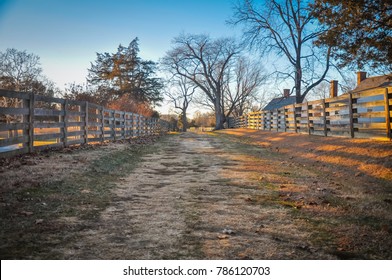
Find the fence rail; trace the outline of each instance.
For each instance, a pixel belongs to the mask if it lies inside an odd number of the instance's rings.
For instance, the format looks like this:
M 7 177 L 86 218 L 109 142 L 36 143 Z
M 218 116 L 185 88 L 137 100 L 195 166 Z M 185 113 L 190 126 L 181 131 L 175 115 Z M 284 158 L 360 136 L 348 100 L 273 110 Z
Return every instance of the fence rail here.
M 392 112 L 392 87 L 380 88 L 354 93 L 348 93 L 337 97 L 302 103 L 289 105 L 272 111 L 264 111 L 252 112 L 234 119 L 234 128 L 247 128 L 265 130 L 313 134 L 327 136 L 368 137 L 387 138 L 392 140 L 392 128 L 391 124 Z
M 113 110 L 88 102 L 63 99 L 36 95 L 32 93 L 26 93 L 4 90 L 0 90 L 0 157 L 11 156 L 40 150 L 52 147 L 67 147 L 71 145 L 86 144 L 92 142 L 101 142 L 109 140 L 119 140 L 134 137 L 160 133 L 169 130 L 169 124 L 162 120 L 154 118 L 148 118 L 135 113 Z

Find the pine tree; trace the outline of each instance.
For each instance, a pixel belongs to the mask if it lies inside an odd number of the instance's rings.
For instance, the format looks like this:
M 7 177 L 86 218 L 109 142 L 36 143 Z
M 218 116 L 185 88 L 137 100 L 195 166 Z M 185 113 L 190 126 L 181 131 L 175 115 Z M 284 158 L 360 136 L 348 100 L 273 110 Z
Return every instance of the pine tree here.
M 97 53 L 97 57 L 95 63 L 91 63 L 87 80 L 92 85 L 96 86 L 98 92 L 104 95 L 106 103 L 112 103 L 120 99 L 123 103 L 125 98 L 129 98 L 132 103 L 137 102 L 141 104 L 149 103 L 154 104 L 162 100 L 161 92 L 163 85 L 162 80 L 156 77 L 157 64 L 149 60 L 144 60 L 139 57 L 139 48 L 138 37 L 131 41 L 128 47 L 125 47 L 120 44 L 116 53 L 111 54 L 107 53 Z

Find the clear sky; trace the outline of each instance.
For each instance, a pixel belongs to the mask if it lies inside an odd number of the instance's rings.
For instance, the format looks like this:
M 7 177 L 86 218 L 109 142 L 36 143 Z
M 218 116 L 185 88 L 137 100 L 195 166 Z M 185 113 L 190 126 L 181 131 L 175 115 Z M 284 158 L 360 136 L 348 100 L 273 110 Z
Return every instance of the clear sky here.
M 65 84 L 74 82 L 81 83 L 85 81 L 87 70 L 96 57 L 96 52 L 115 52 L 119 44 L 128 45 L 133 38 L 139 37 L 140 56 L 144 59 L 149 59 L 157 61 L 170 49 L 171 40 L 182 32 L 195 34 L 206 33 L 213 37 L 232 36 L 239 34 L 239 30 L 225 23 L 232 15 L 233 0 L 113 0 L 109 1 L 93 0 L 0 0 L 0 51 L 4 51 L 8 48 L 14 48 L 38 55 L 45 75 L 63 90 Z

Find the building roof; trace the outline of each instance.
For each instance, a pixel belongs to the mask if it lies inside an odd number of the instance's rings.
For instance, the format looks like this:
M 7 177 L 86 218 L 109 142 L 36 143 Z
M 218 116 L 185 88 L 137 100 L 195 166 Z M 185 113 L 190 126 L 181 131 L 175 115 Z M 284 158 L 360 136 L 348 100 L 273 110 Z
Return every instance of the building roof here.
M 360 82 L 355 89 L 352 90 L 352 92 L 357 92 L 376 88 L 383 87 L 391 87 L 392 85 L 392 72 L 391 74 L 380 76 L 368 77 Z
M 281 97 L 272 99 L 263 109 L 263 111 L 266 110 L 270 111 L 276 109 L 292 104 L 296 103 L 296 99 L 295 96 L 291 96 L 287 97 Z

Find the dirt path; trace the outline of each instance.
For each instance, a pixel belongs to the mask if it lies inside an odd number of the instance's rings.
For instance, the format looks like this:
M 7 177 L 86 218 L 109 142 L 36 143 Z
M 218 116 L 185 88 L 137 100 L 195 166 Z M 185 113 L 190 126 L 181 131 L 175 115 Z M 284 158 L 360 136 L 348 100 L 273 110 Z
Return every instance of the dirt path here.
M 158 152 L 143 157 L 141 165 L 128 176 L 122 179 L 115 191 L 117 197 L 116 201 L 102 213 L 102 219 L 96 229 L 90 229 L 82 234 L 83 238 L 79 240 L 80 248 L 100 248 L 104 258 L 147 259 L 193 259 L 214 258 L 223 259 L 254 258 L 269 258 L 312 257 L 313 253 L 307 241 L 308 234 L 297 228 L 287 209 L 253 203 L 253 198 L 264 193 L 252 168 L 243 168 L 247 165 L 251 166 L 255 163 L 244 155 L 227 155 L 227 147 L 221 150 L 222 140 L 205 134 L 188 134 L 167 138 Z M 85 250 L 70 250 L 67 257 L 97 258 L 96 250 L 87 255 Z M 330 258 L 321 252 L 314 252 L 316 257 Z
M 45 246 L 45 254 L 35 251 L 28 258 L 46 258 L 51 257 L 69 259 L 281 259 L 392 258 L 390 251 L 392 232 L 391 208 L 392 197 L 389 161 L 387 157 L 382 179 L 356 170 L 342 169 L 338 172 L 329 170 L 324 162 L 313 163 L 311 157 L 294 158 L 301 148 L 290 150 L 288 146 L 277 145 L 265 136 L 255 137 L 246 131 L 237 130 L 241 137 L 226 132 L 203 134 L 188 133 L 168 136 L 154 145 L 154 150 L 140 155 L 137 164 L 125 165 L 119 162 L 121 177 L 102 178 L 106 165 L 88 167 L 82 180 L 80 171 L 75 170 L 74 185 L 84 185 L 77 190 L 80 194 L 93 196 L 94 184 L 100 189 L 100 182 L 111 183 L 109 199 L 99 207 L 83 197 L 83 209 L 92 209 L 88 220 L 82 219 L 79 213 L 62 213 L 54 219 L 48 216 L 44 219 L 31 218 L 35 227 L 40 227 L 48 221 L 61 226 L 39 231 L 46 239 L 38 246 Z M 383 143 L 378 143 L 377 148 L 383 147 L 383 153 L 391 153 L 391 147 Z M 119 154 L 125 154 L 127 146 L 115 146 Z M 85 158 L 77 153 L 69 158 Z M 106 148 L 108 158 L 115 156 Z M 108 171 L 106 177 L 115 171 Z M 129 161 L 131 157 L 122 160 Z

